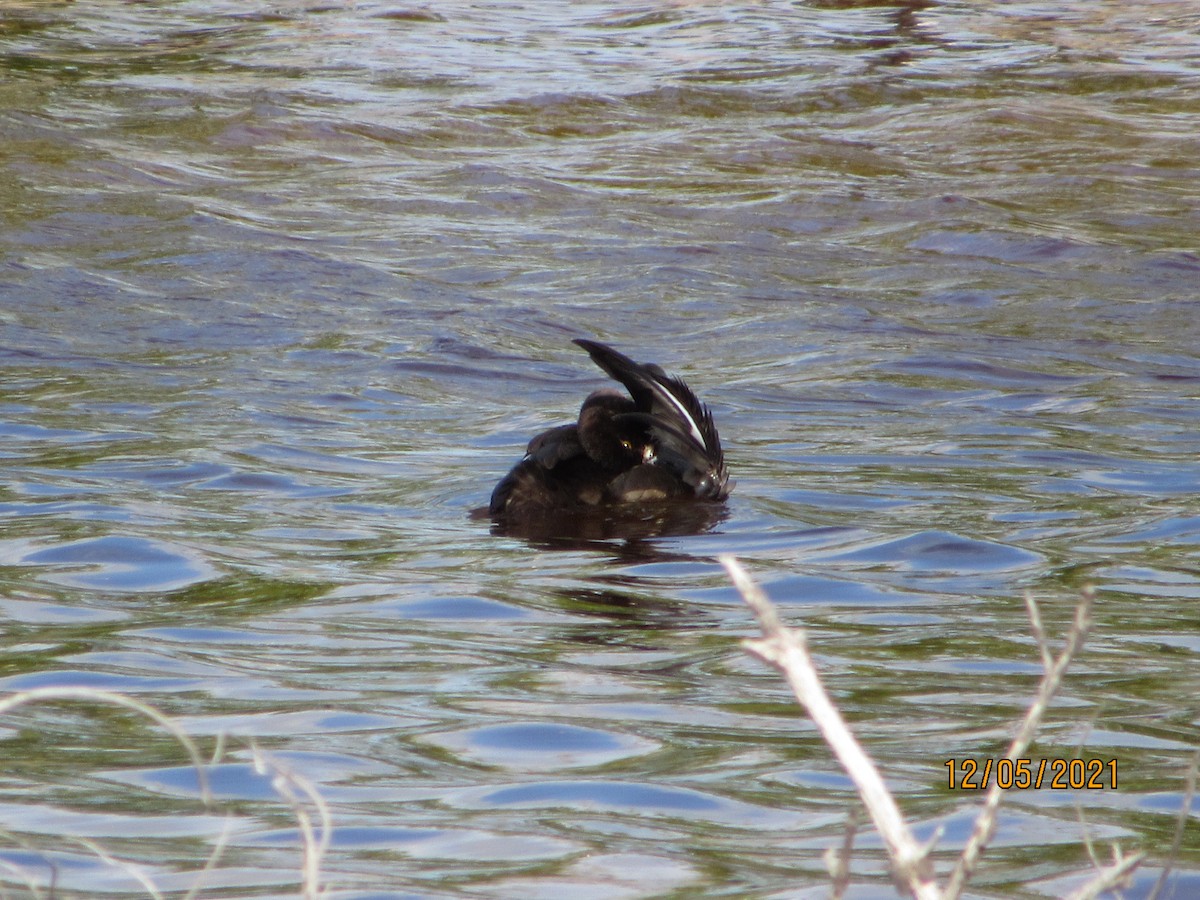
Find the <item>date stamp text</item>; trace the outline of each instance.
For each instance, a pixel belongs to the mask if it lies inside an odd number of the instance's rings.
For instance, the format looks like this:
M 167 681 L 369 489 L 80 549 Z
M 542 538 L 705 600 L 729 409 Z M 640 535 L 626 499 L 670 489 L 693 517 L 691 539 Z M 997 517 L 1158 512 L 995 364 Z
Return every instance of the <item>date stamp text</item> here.
M 1106 760 L 1098 758 L 1080 759 L 1051 758 L 1047 759 L 976 759 L 964 757 L 945 760 L 950 790 L 986 790 L 994 784 L 1005 790 L 1012 789 L 1095 790 L 1118 789 L 1118 762 L 1116 758 Z

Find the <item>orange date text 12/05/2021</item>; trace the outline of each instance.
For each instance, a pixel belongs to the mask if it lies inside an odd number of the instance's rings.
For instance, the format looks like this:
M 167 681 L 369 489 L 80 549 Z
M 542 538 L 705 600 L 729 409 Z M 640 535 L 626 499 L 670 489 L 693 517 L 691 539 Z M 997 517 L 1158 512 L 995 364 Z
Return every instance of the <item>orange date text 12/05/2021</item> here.
M 1037 760 L 1029 759 L 976 759 L 966 757 L 947 759 L 944 764 L 948 770 L 949 790 L 985 790 L 995 785 L 1003 789 L 1018 789 L 1093 790 L 1116 789 L 1118 785 L 1118 762 L 1116 758 L 1105 760 L 1097 758 L 1083 759 L 1054 758 Z

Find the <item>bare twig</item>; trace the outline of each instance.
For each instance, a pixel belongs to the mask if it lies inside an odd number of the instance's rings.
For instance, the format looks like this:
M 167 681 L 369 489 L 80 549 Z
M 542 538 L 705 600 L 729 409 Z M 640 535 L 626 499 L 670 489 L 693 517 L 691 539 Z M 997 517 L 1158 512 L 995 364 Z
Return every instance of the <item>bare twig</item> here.
M 830 847 L 825 854 L 825 861 L 833 882 L 832 889 L 832 900 L 842 900 L 849 885 L 850 875 L 850 862 L 854 841 L 860 821 L 857 807 L 848 812 L 846 827 L 841 848 L 837 849 Z
M 1200 750 L 1193 755 L 1186 780 L 1185 791 L 1177 820 L 1175 833 L 1171 849 L 1166 862 L 1147 900 L 1156 900 L 1164 887 L 1175 862 L 1177 861 L 1182 842 L 1183 835 L 1189 816 L 1191 804 L 1196 792 L 1198 770 L 1200 770 Z
M 1104 866 L 1097 854 L 1092 838 L 1091 830 L 1084 812 L 1082 794 L 1076 793 L 1073 804 L 1087 855 L 1097 870 L 1102 870 Z M 1073 758 L 1082 758 L 1084 749 L 1095 723 L 1094 715 L 1088 722 L 1080 738 L 1077 742 Z
M 1027 590 L 1024 594 L 1024 598 L 1031 627 L 1037 645 L 1044 669 L 1049 671 L 1053 664 L 1053 657 L 1042 623 L 1039 609 L 1031 592 Z
M 825 691 L 807 648 L 805 636 L 801 630 L 784 627 L 769 599 L 732 555 L 722 554 L 719 558 L 747 604 L 755 613 L 764 637 L 743 642 L 750 652 L 779 669 L 784 675 L 797 699 L 805 709 L 853 781 L 877 829 L 883 838 L 897 875 L 913 896 L 922 900 L 935 900 L 940 897 L 926 849 L 914 837 L 874 764 L 853 735 Z
M 1060 686 L 1067 667 L 1080 648 L 1091 625 L 1091 612 L 1095 597 L 1094 589 L 1088 585 L 1081 593 L 1081 598 L 1076 607 L 1074 620 L 1058 656 L 1053 657 L 1047 646 L 1036 604 L 1030 594 L 1026 596 L 1032 627 L 1040 647 L 1045 671 L 1034 700 L 1021 723 L 1005 757 L 1014 762 L 1023 755 L 1030 745 L 1050 703 Z M 961 894 L 972 874 L 984 848 L 994 833 L 997 813 L 1004 791 L 997 782 L 989 789 L 971 835 L 946 885 L 945 895 L 948 900 L 956 900 Z
M 743 641 L 750 652 L 780 669 L 800 702 L 853 781 L 886 846 L 898 878 L 915 898 L 957 900 L 973 873 L 982 852 L 994 833 L 997 811 L 1004 792 L 995 782 L 990 788 L 963 852 L 943 891 L 936 884 L 927 851 L 915 839 L 873 763 L 864 752 L 824 690 L 808 650 L 803 630 L 784 627 L 774 606 L 733 556 L 725 555 L 718 557 L 762 628 L 763 638 Z M 1014 762 L 1028 750 L 1068 667 L 1079 650 L 1090 627 L 1094 590 L 1089 586 L 1083 590 L 1062 649 L 1056 655 L 1049 645 L 1037 604 L 1028 592 L 1024 598 L 1044 671 L 1035 696 L 1019 726 L 1004 758 Z M 1115 846 L 1112 865 L 1099 866 L 1096 876 L 1076 892 L 1080 900 L 1091 897 L 1122 882 L 1143 858 L 1141 854 L 1123 855 Z M 848 875 L 849 844 L 853 839 L 852 828 L 840 855 L 832 851 L 827 857 L 834 880 L 835 897 L 843 893 Z
M 1103 892 L 1122 885 L 1133 871 L 1144 859 L 1144 853 L 1137 853 L 1126 856 L 1114 844 L 1113 849 L 1113 861 L 1110 866 L 1101 868 L 1093 878 L 1067 896 L 1064 900 L 1093 900 Z

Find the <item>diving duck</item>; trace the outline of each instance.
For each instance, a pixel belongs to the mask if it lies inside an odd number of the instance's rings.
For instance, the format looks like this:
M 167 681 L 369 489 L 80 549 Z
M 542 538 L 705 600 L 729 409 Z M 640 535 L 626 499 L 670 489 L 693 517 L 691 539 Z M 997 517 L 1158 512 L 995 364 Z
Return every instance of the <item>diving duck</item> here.
M 638 363 L 603 343 L 579 338 L 573 342 L 585 350 L 600 368 L 627 389 L 629 397 L 612 388 L 595 391 L 584 400 L 576 423 L 551 428 L 530 440 L 524 458 L 502 479 L 491 494 L 489 515 L 501 521 L 532 517 L 582 514 L 607 508 L 628 510 L 642 504 L 672 501 L 724 501 L 732 487 L 711 412 L 680 379 L 668 376 L 659 365 Z

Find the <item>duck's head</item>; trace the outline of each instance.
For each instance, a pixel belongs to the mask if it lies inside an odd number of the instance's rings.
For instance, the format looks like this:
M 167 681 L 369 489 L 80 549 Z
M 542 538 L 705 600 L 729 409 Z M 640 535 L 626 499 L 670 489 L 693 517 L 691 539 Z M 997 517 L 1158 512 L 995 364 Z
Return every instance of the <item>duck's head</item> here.
M 652 452 L 645 429 L 640 423 L 628 420 L 626 416 L 635 409 L 631 399 L 613 390 L 604 389 L 591 393 L 581 406 L 578 423 L 579 440 L 587 456 L 606 467 L 619 468 L 644 462 Z

